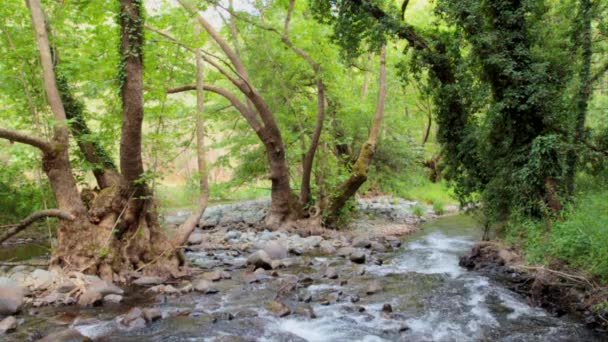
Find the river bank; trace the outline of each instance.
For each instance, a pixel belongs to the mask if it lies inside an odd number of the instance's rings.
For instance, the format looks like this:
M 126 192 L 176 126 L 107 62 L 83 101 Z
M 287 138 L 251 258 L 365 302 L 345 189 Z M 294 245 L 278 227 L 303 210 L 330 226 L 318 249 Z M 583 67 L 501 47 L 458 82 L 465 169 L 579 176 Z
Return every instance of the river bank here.
M 588 327 L 605 334 L 608 328 L 608 307 L 604 304 L 608 299 L 608 290 L 598 279 L 570 268 L 563 264 L 556 264 L 548 267 L 527 265 L 521 252 L 498 241 L 480 241 L 474 246 L 469 253 L 460 258 L 460 265 L 468 269 L 482 274 L 504 285 L 513 291 L 526 297 L 532 303 L 547 310 L 555 316 L 572 315 L 584 322 Z

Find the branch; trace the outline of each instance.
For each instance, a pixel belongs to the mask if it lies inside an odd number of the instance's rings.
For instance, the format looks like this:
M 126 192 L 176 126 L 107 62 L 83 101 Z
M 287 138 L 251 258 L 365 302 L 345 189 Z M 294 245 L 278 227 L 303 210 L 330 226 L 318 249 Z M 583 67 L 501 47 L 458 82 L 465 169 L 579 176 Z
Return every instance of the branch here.
M 48 217 L 54 217 L 65 220 L 72 221 L 76 218 L 69 213 L 58 209 L 50 209 L 36 212 L 30 215 L 23 220 L 15 226 L 11 228 L 0 236 L 0 243 L 1 243 L 23 230 L 36 221 Z
M 54 151 L 53 145 L 48 141 L 42 138 L 38 137 L 19 131 L 0 128 L 0 138 L 3 138 L 13 142 L 13 141 L 18 142 L 39 148 L 43 153 L 48 154 L 52 154 Z
M 228 90 L 224 88 L 208 84 L 204 84 L 203 88 L 205 91 L 209 91 L 217 94 L 229 100 L 232 105 L 238 110 L 256 132 L 259 133 L 263 128 L 253 112 L 252 113 L 244 103 L 240 101 L 236 95 Z M 170 94 L 194 90 L 196 90 L 196 85 L 188 85 L 171 88 L 167 89 L 167 93 Z

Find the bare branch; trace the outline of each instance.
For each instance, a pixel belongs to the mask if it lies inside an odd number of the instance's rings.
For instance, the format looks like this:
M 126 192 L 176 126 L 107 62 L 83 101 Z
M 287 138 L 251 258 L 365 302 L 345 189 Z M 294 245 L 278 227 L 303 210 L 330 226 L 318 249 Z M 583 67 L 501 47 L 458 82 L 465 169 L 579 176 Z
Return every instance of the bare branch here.
M 34 136 L 28 133 L 21 132 L 19 131 L 0 128 L 0 137 L 8 140 L 18 142 L 36 147 L 40 149 L 44 153 L 49 154 L 53 153 L 54 149 L 52 144 L 48 141 L 39 137 Z
M 5 232 L 0 236 L 0 243 L 1 243 L 23 230 L 36 221 L 48 217 L 55 217 L 61 219 L 70 221 L 74 220 L 74 216 L 67 212 L 57 209 L 50 209 L 36 212 L 30 215 L 23 220 L 15 226 L 11 228 Z

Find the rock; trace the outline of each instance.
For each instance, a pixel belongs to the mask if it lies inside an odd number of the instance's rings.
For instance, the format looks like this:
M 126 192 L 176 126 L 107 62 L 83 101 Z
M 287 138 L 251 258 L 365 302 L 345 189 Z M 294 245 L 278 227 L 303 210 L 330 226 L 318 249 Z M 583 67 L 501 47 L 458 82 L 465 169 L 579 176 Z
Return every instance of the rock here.
M 336 253 L 336 249 L 330 241 L 322 241 L 320 244 L 321 253 L 322 252 L 326 254 L 332 254 Z
M 160 284 L 162 285 L 157 285 L 150 288 L 146 290 L 146 292 L 155 293 L 174 294 L 179 293 L 179 290 L 174 287 L 171 285 L 164 285 Z
M 351 247 L 342 247 L 336 251 L 336 254 L 339 256 L 345 257 L 350 256 L 354 251 L 355 253 L 355 249 Z
M 247 309 L 245 310 L 238 311 L 235 315 L 235 318 L 239 319 L 244 318 L 248 318 L 257 317 L 258 315 L 258 313 L 256 311 Z
M 120 295 L 124 294 L 124 291 L 119 287 L 108 281 L 103 280 L 99 279 L 91 283 L 87 289 L 87 291 L 92 291 L 97 292 L 103 296 L 110 294 L 116 294 Z
M 226 271 L 222 271 L 221 274 L 221 278 L 224 279 L 231 279 L 232 277 L 230 273 Z
M 375 252 L 382 253 L 383 253 L 387 252 L 387 248 L 381 243 L 373 241 L 372 243 L 371 241 L 370 249 Z
M 305 303 L 310 303 L 312 300 L 312 295 L 309 293 L 302 293 L 298 295 L 298 300 Z
M 30 279 L 29 284 L 30 282 L 32 290 L 45 290 L 49 288 L 53 285 L 55 279 L 55 275 L 51 272 L 45 270 L 39 269 L 35 269 L 30 275 Z
M 24 290 L 16 282 L 11 279 L 3 277 L 0 277 L 0 315 L 10 315 L 18 312 L 23 304 L 24 298 Z
M 121 323 L 125 326 L 131 329 L 142 328 L 146 326 L 146 321 L 143 310 L 137 307 L 133 307 L 122 318 Z
M 358 264 L 362 264 L 365 263 L 366 257 L 366 253 L 361 250 L 356 250 L 351 253 L 349 258 L 350 258 L 351 261 Z
M 11 315 L 0 321 L 0 335 L 9 333 L 15 331 L 18 325 L 17 319 Z
M 104 295 L 103 302 L 108 303 L 117 304 L 122 302 L 123 300 L 123 296 L 114 294 L 110 294 L 105 296 Z
M 197 245 L 202 243 L 204 235 L 200 232 L 196 231 L 194 232 L 192 232 L 188 238 L 187 244 L 190 245 Z
M 360 297 L 356 295 L 352 295 L 350 298 L 351 303 L 356 303 L 360 301 Z
M 288 306 L 283 303 L 275 300 L 270 302 L 267 306 L 268 310 L 279 317 L 284 317 L 290 314 L 291 314 L 291 310 Z
M 393 311 L 392 306 L 390 304 L 386 303 L 383 306 L 381 311 L 384 313 L 392 313 Z
M 278 260 L 282 259 L 287 258 L 287 250 L 283 245 L 276 241 L 268 241 L 264 246 L 263 251 L 273 260 Z
M 333 267 L 328 267 L 326 271 L 324 276 L 329 279 L 336 279 L 338 278 L 338 274 L 337 270 Z
M 273 270 L 278 269 L 284 266 L 283 262 L 280 260 L 272 260 L 271 263 L 271 267 Z
M 74 284 L 74 282 L 68 279 L 64 279 L 66 280 L 61 281 L 58 286 L 57 285 L 56 291 L 60 293 L 68 293 L 76 289 L 76 284 Z
M 307 304 L 303 305 L 300 305 L 296 308 L 295 313 L 298 314 L 308 317 L 309 319 L 313 319 L 317 318 L 317 316 L 312 306 Z
M 372 281 L 374 282 L 370 283 L 366 290 L 366 294 L 369 295 L 377 293 L 383 290 L 383 289 L 382 285 L 378 282 L 376 281 Z
M 80 298 L 78 300 L 78 305 L 83 306 L 96 306 L 101 305 L 103 299 L 103 295 L 100 293 L 96 291 L 90 290 L 86 290 L 85 292 L 81 294 Z
M 241 237 L 241 233 L 237 231 L 228 231 L 224 236 L 224 240 L 227 241 L 239 239 Z
M 162 314 L 160 310 L 157 308 L 147 308 L 143 309 L 143 315 L 144 319 L 148 322 L 153 322 L 162 318 Z
M 272 260 L 264 250 L 258 250 L 258 251 L 250 255 L 247 259 L 247 264 L 249 264 L 254 265 L 255 269 L 260 268 L 262 268 L 268 270 L 272 269 L 272 268 L 271 264 Z
M 368 240 L 364 238 L 355 238 L 353 241 L 352 246 L 358 248 L 370 248 L 371 246 L 371 242 Z
M 69 329 L 54 333 L 53 333 L 37 341 L 40 342 L 89 342 L 93 340 L 81 334 L 78 330 L 74 329 Z
M 503 264 L 504 264 L 508 265 L 513 263 L 514 261 L 518 260 L 518 256 L 517 254 L 506 249 L 500 249 L 498 252 L 498 257 L 502 260 Z
M 214 322 L 221 321 L 229 321 L 234 319 L 234 315 L 232 313 L 223 311 L 224 312 L 215 312 L 211 314 L 212 318 L 212 319 Z
M 214 270 L 216 271 L 207 272 L 203 273 L 202 276 L 205 279 L 211 281 L 218 281 L 222 279 L 222 274 L 220 271 Z
M 298 256 L 302 255 L 304 252 L 304 251 L 301 247 L 295 246 L 293 246 L 289 248 L 288 252 L 291 254 Z
M 151 286 L 161 284 L 165 281 L 161 278 L 156 276 L 143 276 L 134 281 L 133 280 L 133 284 L 140 286 Z
M 322 241 L 323 241 L 323 237 L 319 236 L 310 236 L 304 239 L 303 238 L 303 242 L 307 248 L 314 248 L 319 247 Z
M 200 278 L 193 281 L 193 289 L 204 294 L 213 294 L 219 292 L 216 288 L 214 288 L 212 284 L 209 280 Z

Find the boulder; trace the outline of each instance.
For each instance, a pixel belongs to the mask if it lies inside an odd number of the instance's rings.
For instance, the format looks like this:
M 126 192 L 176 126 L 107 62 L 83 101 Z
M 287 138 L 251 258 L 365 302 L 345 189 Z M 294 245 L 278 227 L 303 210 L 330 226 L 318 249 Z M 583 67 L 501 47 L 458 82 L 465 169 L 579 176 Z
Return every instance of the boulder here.
M 268 241 L 264 246 L 263 251 L 273 260 L 278 260 L 286 258 L 288 253 L 286 247 L 276 241 Z
M 215 270 L 216 271 L 207 272 L 203 273 L 202 277 L 210 281 L 218 281 L 222 279 L 222 272 Z
M 0 335 L 5 334 L 12 332 L 16 330 L 18 326 L 18 323 L 16 318 L 12 316 L 9 316 L 0 321 Z
M 366 255 L 364 251 L 360 250 L 354 250 L 350 255 L 349 259 L 353 262 L 358 264 L 362 264 L 365 263 L 366 257 Z
M 262 268 L 268 270 L 272 269 L 272 268 L 271 264 L 272 260 L 268 254 L 263 250 L 258 250 L 258 251 L 250 255 L 247 259 L 247 264 L 254 265 L 255 269 L 260 268 Z
M 291 314 L 291 309 L 285 304 L 279 301 L 273 300 L 267 306 L 268 310 L 274 314 L 279 317 L 284 317 L 290 314 Z
M 353 241 L 352 246 L 356 248 L 370 248 L 372 244 L 370 241 L 364 238 L 355 238 Z
M 13 280 L 8 278 L 0 277 L 0 315 L 10 315 L 18 312 L 23 304 L 25 294 L 23 289 Z
M 142 326 L 142 320 L 143 322 L 143 326 L 145 326 L 146 320 L 145 321 L 143 310 L 137 307 L 133 307 L 122 317 L 121 322 L 124 325 L 128 327 L 133 328 Z
M 91 339 L 81 334 L 78 330 L 74 329 L 65 330 L 50 334 L 43 338 L 37 341 L 40 342 L 91 342 Z
M 34 290 L 45 290 L 51 287 L 55 280 L 55 275 L 51 272 L 41 269 L 35 269 L 30 275 L 29 280 L 30 288 Z
M 209 280 L 200 278 L 193 281 L 193 289 L 204 294 L 211 294 L 216 293 L 219 291 L 217 289 L 213 287 L 212 283 Z
M 372 243 L 371 241 L 370 249 L 375 252 L 382 253 L 383 253 L 387 252 L 387 248 L 381 243 L 374 241 Z
M 78 300 L 78 305 L 83 306 L 96 306 L 101 305 L 102 302 L 104 297 L 101 293 L 98 292 L 93 290 L 86 290 L 85 292 L 81 294 L 80 298 Z

